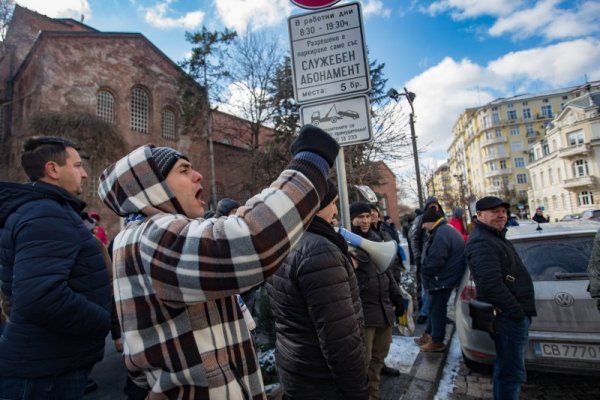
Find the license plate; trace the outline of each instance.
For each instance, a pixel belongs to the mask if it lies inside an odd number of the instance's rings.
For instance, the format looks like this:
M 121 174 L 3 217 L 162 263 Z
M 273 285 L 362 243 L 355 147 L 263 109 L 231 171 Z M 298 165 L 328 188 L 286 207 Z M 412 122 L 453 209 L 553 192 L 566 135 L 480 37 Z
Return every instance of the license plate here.
M 577 344 L 573 344 L 550 342 L 534 342 L 534 349 L 536 356 L 540 357 L 559 358 L 573 359 L 592 360 L 600 361 L 600 345 Z

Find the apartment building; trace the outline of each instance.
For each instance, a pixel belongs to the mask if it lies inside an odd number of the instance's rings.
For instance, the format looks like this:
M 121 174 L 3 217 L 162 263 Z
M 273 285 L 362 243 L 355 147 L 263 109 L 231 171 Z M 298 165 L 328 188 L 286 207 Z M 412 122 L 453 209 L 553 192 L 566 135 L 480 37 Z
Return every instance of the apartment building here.
M 544 139 L 535 143 L 532 150 L 533 158 L 528 167 L 531 180 L 531 188 L 528 193 L 530 210 L 541 206 L 552 221 L 559 220 L 570 214 L 578 214 L 588 210 L 600 208 L 600 190 L 597 185 L 600 174 L 600 92 L 586 92 L 581 96 L 567 103 L 564 110 L 557 116 L 548 128 Z
M 466 197 L 472 200 L 488 195 L 494 195 L 504 198 L 514 206 L 513 213 L 518 214 L 521 210 L 523 215 L 530 214 L 528 196 L 532 184 L 527 166 L 535 160 L 532 150 L 536 143 L 544 141 L 547 129 L 555 117 L 561 113 L 568 102 L 587 92 L 600 91 L 600 80 L 582 85 L 561 89 L 497 99 L 480 107 L 467 109 L 459 116 L 453 128 L 453 141 L 448 150 L 449 158 L 450 175 L 462 176 Z M 455 190 L 459 190 L 459 179 L 452 180 Z

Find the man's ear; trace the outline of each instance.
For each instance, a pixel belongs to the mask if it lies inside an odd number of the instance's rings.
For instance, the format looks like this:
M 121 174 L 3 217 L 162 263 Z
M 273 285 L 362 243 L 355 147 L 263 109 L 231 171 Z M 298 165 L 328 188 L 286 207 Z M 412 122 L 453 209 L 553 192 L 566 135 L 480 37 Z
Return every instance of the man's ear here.
M 45 177 L 46 176 L 52 179 L 58 179 L 59 175 L 58 169 L 58 165 L 56 162 L 52 161 L 48 161 L 44 166 Z

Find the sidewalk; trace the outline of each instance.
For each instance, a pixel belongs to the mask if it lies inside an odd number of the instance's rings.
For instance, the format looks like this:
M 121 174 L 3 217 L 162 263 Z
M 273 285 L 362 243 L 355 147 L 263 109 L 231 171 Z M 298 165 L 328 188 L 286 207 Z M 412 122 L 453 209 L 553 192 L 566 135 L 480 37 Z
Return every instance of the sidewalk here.
M 425 400 L 433 399 L 437 391 L 439 383 L 447 355 L 449 346 L 455 327 L 454 323 L 447 325 L 445 342 L 447 345 L 446 351 L 439 353 L 426 353 L 420 352 L 415 360 L 410 372 L 410 378 L 406 390 L 397 400 L 405 399 L 410 400 L 414 399 Z M 416 325 L 415 336 L 420 337 L 426 326 L 425 324 Z

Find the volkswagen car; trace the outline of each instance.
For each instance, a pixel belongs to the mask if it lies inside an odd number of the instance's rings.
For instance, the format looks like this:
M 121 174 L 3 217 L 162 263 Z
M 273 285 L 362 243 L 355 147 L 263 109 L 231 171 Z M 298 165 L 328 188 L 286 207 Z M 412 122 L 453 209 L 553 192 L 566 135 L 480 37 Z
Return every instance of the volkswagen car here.
M 537 317 L 532 318 L 526 355 L 526 365 L 527 369 L 577 374 L 600 375 L 600 311 L 587 290 L 589 279 L 586 271 L 595 234 L 600 227 L 600 223 L 589 221 L 581 221 L 540 224 L 527 221 L 518 226 L 508 228 L 507 237 L 514 245 L 530 274 L 534 283 Z M 472 329 L 467 302 L 478 294 L 467 268 L 456 297 L 456 328 L 465 362 L 468 367 L 476 368 L 482 364 L 492 364 L 495 358 L 494 342 L 488 333 Z

